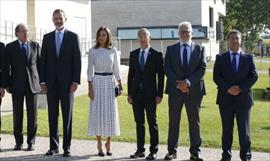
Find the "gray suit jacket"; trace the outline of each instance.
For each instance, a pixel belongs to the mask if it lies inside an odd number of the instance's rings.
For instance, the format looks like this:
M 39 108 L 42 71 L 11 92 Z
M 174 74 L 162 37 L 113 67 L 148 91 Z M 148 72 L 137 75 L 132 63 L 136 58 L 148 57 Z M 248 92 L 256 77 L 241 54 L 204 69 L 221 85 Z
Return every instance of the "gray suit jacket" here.
M 203 77 L 205 73 L 206 65 L 206 60 L 204 51 L 204 47 L 194 43 L 192 43 L 192 51 L 190 56 L 190 60 L 188 64 L 188 68 L 187 71 L 184 71 L 181 64 L 180 43 L 175 44 L 167 47 L 167 49 L 165 59 L 164 70 L 167 77 L 167 82 L 165 92 L 167 94 L 173 94 L 176 92 L 180 92 L 181 95 L 186 95 L 180 91 L 180 90 L 176 88 L 176 80 L 183 80 L 188 79 L 191 83 L 189 96 L 195 99 L 198 98 L 198 99 L 203 97 L 202 96 L 206 94 L 205 89 L 205 87 Z
M 39 81 L 38 66 L 37 68 L 40 52 L 40 47 L 38 43 L 33 41 L 29 41 L 28 44 L 28 61 L 26 64 L 25 59 L 25 58 L 22 53 L 20 47 L 19 41 L 17 40 L 6 45 L 6 53 L 5 60 L 6 58 L 5 71 L 5 79 L 7 86 L 9 89 L 11 93 L 23 93 L 25 88 L 25 81 L 28 80 L 29 82 L 30 88 L 33 93 L 37 93 L 41 91 L 39 83 Z

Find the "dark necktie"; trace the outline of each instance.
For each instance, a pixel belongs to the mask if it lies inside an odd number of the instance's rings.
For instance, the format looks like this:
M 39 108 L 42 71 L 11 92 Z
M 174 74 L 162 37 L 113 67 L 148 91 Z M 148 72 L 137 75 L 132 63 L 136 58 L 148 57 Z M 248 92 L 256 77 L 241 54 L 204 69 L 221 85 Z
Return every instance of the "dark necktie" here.
M 183 62 L 182 67 L 183 65 L 183 69 L 186 73 L 188 66 L 187 53 L 187 44 L 182 45 L 184 46 L 183 55 Z
M 21 51 L 24 57 L 26 64 L 28 61 L 28 55 L 25 47 L 25 43 L 22 43 L 21 46 Z
M 145 65 L 144 56 L 145 52 L 143 49 L 140 56 L 140 67 L 142 72 L 144 69 L 144 63 Z
M 233 56 L 232 61 L 232 66 L 233 72 L 235 72 L 236 74 L 237 70 L 237 64 L 236 57 L 237 53 L 232 53 Z

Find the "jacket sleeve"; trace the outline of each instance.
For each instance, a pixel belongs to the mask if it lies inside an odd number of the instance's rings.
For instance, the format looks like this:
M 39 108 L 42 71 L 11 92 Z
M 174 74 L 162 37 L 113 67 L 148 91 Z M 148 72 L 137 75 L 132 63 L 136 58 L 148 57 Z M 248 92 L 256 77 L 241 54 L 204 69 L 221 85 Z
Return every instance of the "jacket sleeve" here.
M 79 38 L 77 34 L 75 34 L 74 38 L 73 49 L 72 47 L 73 61 L 73 69 L 72 73 L 73 77 L 72 80 L 73 78 L 72 82 L 74 82 L 78 84 L 80 84 L 81 70 L 81 56 L 80 45 Z
M 240 83 L 240 86 L 241 92 L 248 92 L 251 88 L 256 82 L 258 78 L 258 74 L 257 74 L 254 62 L 252 55 L 249 55 L 248 58 L 249 61 L 251 62 L 250 65 L 248 73 L 247 78 L 243 80 L 244 81 Z
M 164 72 L 163 61 L 162 54 L 160 51 L 158 54 L 157 66 L 156 70 L 157 70 L 158 81 L 158 85 L 157 96 L 161 97 L 161 98 L 163 97 L 164 83 Z
M 190 82 L 192 87 L 192 84 L 198 83 L 203 77 L 205 75 L 206 65 L 206 60 L 204 47 L 199 47 L 200 57 L 199 56 L 200 62 L 200 63 L 197 69 L 193 72 L 189 78 L 187 78 Z
M 220 62 L 221 60 L 222 62 L 221 57 L 220 55 L 216 55 L 216 58 L 214 66 L 213 75 L 213 79 L 216 84 L 217 85 L 219 90 L 222 92 L 227 93 L 227 92 L 231 85 L 230 84 L 230 83 L 225 80 L 222 74 L 222 71 Z
M 135 66 L 133 58 L 134 56 L 132 55 L 135 55 L 131 52 L 129 56 L 129 64 L 128 77 L 127 86 L 128 84 L 127 90 L 128 88 L 128 96 L 131 96 L 132 94 L 131 89 L 132 91 L 132 86 L 135 73 L 135 69 L 134 65 Z

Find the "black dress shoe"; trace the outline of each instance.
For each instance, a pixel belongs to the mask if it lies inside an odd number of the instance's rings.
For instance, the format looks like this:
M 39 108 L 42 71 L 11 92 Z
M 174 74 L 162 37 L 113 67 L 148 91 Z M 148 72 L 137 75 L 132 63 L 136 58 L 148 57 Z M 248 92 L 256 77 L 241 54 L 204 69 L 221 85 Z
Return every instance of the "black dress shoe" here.
M 198 156 L 192 155 L 191 153 L 190 160 L 195 161 L 203 161 L 203 159 Z
M 222 157 L 220 161 L 231 161 L 231 157 Z
M 130 158 L 140 158 L 145 157 L 145 153 L 141 151 L 136 151 L 134 154 L 130 155 Z
M 14 148 L 15 151 L 18 151 L 22 149 L 22 145 L 15 145 Z
M 71 153 L 69 149 L 65 150 L 64 149 L 63 157 L 70 157 L 71 155 Z
M 29 151 L 33 151 L 34 150 L 34 146 L 31 144 L 29 144 L 26 150 Z
M 164 159 L 165 160 L 172 160 L 177 158 L 177 154 L 175 153 L 169 153 L 171 152 L 167 153 Z
M 148 160 L 155 160 L 157 158 L 157 154 L 155 153 L 151 153 L 145 158 Z
M 106 155 L 111 156 L 112 154 L 112 152 L 106 152 Z
M 98 152 L 98 156 L 104 157 L 105 156 L 104 152 Z
M 57 149 L 51 149 L 53 150 L 49 149 L 45 154 L 46 155 L 54 155 L 59 153 L 59 150 Z

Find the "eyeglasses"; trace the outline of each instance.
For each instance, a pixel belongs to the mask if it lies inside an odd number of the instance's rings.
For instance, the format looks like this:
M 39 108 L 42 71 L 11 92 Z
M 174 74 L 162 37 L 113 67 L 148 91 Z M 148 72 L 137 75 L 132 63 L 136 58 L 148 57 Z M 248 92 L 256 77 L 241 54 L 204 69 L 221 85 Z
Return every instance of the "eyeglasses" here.
M 192 31 L 181 31 L 178 33 L 185 34 L 190 33 Z

